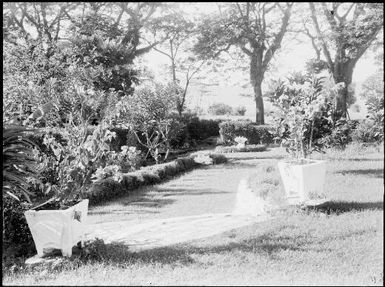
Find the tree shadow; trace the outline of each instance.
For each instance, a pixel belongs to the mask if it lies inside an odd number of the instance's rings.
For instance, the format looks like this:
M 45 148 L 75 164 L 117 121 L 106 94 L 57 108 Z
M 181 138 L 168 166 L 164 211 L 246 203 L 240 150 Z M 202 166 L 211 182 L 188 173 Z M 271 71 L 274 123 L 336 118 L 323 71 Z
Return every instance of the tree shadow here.
M 382 202 L 359 202 L 337 201 L 329 201 L 317 206 L 308 206 L 305 210 L 320 212 L 328 214 L 334 214 L 338 215 L 347 212 L 354 211 L 377 210 L 383 210 L 384 203 Z
M 176 201 L 172 199 L 167 199 L 157 198 L 155 199 L 150 197 L 142 196 L 144 197 L 136 198 L 131 200 L 129 199 L 122 202 L 122 205 L 126 206 L 128 205 L 132 206 L 147 207 L 155 207 L 160 208 L 167 205 L 171 204 Z
M 267 156 L 260 156 L 256 155 L 252 156 L 238 157 L 232 157 L 231 154 L 225 154 L 226 156 L 228 155 L 229 159 L 233 160 L 233 161 L 250 160 L 270 159 L 275 159 L 280 160 L 278 159 L 283 159 L 286 157 L 284 156 L 277 155 Z
M 298 235 L 294 237 L 281 236 L 277 236 L 273 234 L 265 234 L 258 237 L 230 243 L 211 246 L 194 246 L 188 243 L 181 243 L 163 247 L 159 247 L 140 251 L 133 251 L 129 244 L 120 242 L 105 243 L 99 239 L 86 245 L 79 254 L 80 258 L 84 263 L 90 260 L 94 261 L 109 262 L 115 264 L 152 264 L 156 263 L 167 264 L 180 264 L 188 266 L 195 263 L 194 255 L 220 254 L 239 251 L 242 252 L 260 254 L 271 258 L 275 258 L 275 254 L 283 250 L 299 251 L 306 250 L 305 244 L 309 237 L 304 235 Z
M 139 251 L 132 251 L 132 246 L 119 242 L 113 242 L 106 244 L 101 240 L 97 240 L 97 244 L 91 243 L 90 247 L 86 246 L 87 252 L 83 251 L 81 257 L 84 261 L 91 260 L 110 262 L 114 264 L 151 264 L 158 263 L 162 264 L 183 265 L 188 266 L 197 262 L 196 256 L 203 255 L 218 254 L 227 254 L 231 252 L 235 252 L 235 254 L 244 253 L 258 254 L 258 256 L 264 256 L 273 259 L 278 259 L 277 253 L 284 250 L 293 251 L 309 251 L 313 250 L 330 252 L 332 250 L 318 247 L 320 246 L 311 246 L 314 242 L 314 238 L 308 235 L 302 234 L 293 234 L 292 236 L 276 234 L 273 231 L 254 238 L 245 239 L 238 242 L 233 242 L 215 245 L 203 246 L 195 246 L 188 242 L 175 244 L 170 246 L 160 247 Z
M 372 177 L 383 178 L 384 176 L 384 170 L 382 169 L 359 169 L 355 170 L 342 170 L 335 172 L 344 175 L 350 175 L 348 174 L 356 175 L 360 175 Z
M 384 159 L 382 158 L 374 158 L 372 159 L 368 158 L 346 158 L 342 159 L 337 159 L 335 160 L 351 161 L 384 161 Z

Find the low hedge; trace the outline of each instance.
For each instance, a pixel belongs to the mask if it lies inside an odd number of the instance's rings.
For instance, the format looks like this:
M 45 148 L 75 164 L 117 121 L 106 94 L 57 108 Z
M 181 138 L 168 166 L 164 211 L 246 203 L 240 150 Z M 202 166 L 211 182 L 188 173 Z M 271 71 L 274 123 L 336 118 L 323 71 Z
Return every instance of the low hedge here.
M 136 189 L 141 186 L 158 183 L 165 179 L 172 177 L 182 172 L 190 170 L 195 167 L 201 165 L 193 159 L 198 155 L 186 157 L 177 159 L 171 162 L 151 166 L 143 167 L 139 170 L 123 174 L 121 182 L 119 182 L 111 178 L 104 179 L 94 183 L 81 197 L 90 199 L 90 204 L 93 205 L 103 201 L 111 199 L 117 196 L 122 195 Z M 218 154 L 210 154 L 208 155 L 212 160 L 213 165 L 228 161 L 225 156 Z
M 236 121 L 226 121 L 219 124 L 219 131 L 221 140 L 225 145 L 234 144 L 234 139 L 239 136 L 247 137 L 248 141 L 248 144 L 269 144 L 273 142 L 274 135 L 273 134 L 273 127 L 266 125 L 257 125 L 250 121 L 246 120 L 238 120 Z
M 265 151 L 267 148 L 267 146 L 262 144 L 258 145 L 245 145 L 245 147 L 241 148 L 239 148 L 235 146 L 217 146 L 215 150 L 215 152 L 221 153 L 225 153 L 244 152 L 258 152 Z

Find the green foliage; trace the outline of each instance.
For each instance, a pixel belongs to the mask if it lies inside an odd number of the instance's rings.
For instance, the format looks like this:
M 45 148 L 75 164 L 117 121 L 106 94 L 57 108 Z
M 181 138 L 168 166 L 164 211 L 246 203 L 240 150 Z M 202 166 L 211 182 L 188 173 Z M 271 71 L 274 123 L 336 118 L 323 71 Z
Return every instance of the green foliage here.
M 233 110 L 232 107 L 226 104 L 222 103 L 215 103 L 208 107 L 208 113 L 214 115 L 228 115 L 232 114 Z
M 244 116 L 246 112 L 246 107 L 244 106 L 239 106 L 238 108 L 237 106 L 234 112 L 235 116 L 236 115 Z
M 287 149 L 287 151 L 297 158 L 301 157 L 305 158 L 310 153 L 314 151 L 321 151 L 323 147 L 323 143 L 317 140 L 326 134 L 322 131 L 330 131 L 329 127 L 331 120 L 331 101 L 330 93 L 324 82 L 324 78 L 297 73 L 288 77 L 286 81 L 279 81 L 279 82 L 270 98 L 274 105 L 279 108 L 279 114 L 277 118 L 278 129 L 278 133 Z
M 366 140 L 376 141 L 380 140 L 384 138 L 383 134 L 384 120 L 384 80 L 383 71 L 379 70 L 374 74 L 367 78 L 367 80 L 363 83 L 361 96 L 366 100 L 365 104 L 366 104 L 368 112 L 368 121 L 361 127 L 363 130 L 357 134 L 357 138 L 361 139 L 361 141 L 368 141 Z M 370 137 L 365 135 L 364 126 L 371 126 L 367 132 L 371 131 L 372 135 Z
M 325 147 L 329 148 L 333 147 L 341 149 L 345 149 L 348 144 L 353 141 L 352 136 L 354 131 L 359 123 L 357 120 L 348 120 L 341 118 L 334 124 L 330 134 L 326 135 L 318 141 L 326 146 Z
M 272 143 L 273 140 L 272 127 L 265 125 L 257 125 L 250 121 L 243 121 L 237 120 L 239 121 L 226 121 L 219 124 L 221 141 L 225 144 L 233 144 L 236 137 L 241 136 L 246 137 L 249 144 L 267 144 Z
M 182 128 L 180 130 L 172 140 L 171 138 L 171 147 L 188 147 L 196 145 L 200 141 L 204 140 L 210 137 L 217 136 L 219 135 L 219 120 L 209 120 L 201 119 L 193 113 L 185 113 L 180 117 L 176 117 L 176 120 L 183 124 Z
M 53 177 L 47 178 L 42 178 L 42 183 L 39 188 L 46 194 L 55 198 L 62 204 L 66 204 L 81 199 L 82 195 L 88 188 L 91 183 L 92 176 L 103 177 L 103 170 L 106 165 L 111 165 L 112 162 L 119 162 L 125 159 L 130 160 L 131 155 L 129 150 L 124 150 L 122 154 L 118 154 L 110 150 L 109 142 L 116 135 L 110 132 L 106 123 L 102 123 L 93 130 L 92 134 L 88 134 L 88 130 L 86 125 L 79 126 L 67 125 L 60 132 L 63 137 L 66 141 L 65 143 L 57 141 L 47 129 L 43 143 L 50 152 L 42 154 L 39 159 L 42 169 L 53 174 Z
M 10 196 L 18 200 L 21 195 L 30 202 L 30 195 L 33 195 L 28 189 L 31 184 L 31 181 L 36 181 L 38 176 L 37 167 L 35 156 L 37 145 L 28 139 L 26 135 L 27 132 L 37 132 L 22 126 L 4 124 L 3 127 L 3 196 Z
M 369 144 L 372 143 L 380 143 L 384 141 L 384 129 L 383 125 L 379 125 L 374 121 L 370 119 L 366 119 L 362 121 L 361 121 L 352 134 L 352 140 L 361 143 Z
M 324 60 L 314 59 L 315 58 L 311 59 L 306 62 L 306 66 L 305 68 L 307 72 L 307 73 L 311 74 L 313 73 L 318 74 L 322 72 L 323 71 L 328 69 L 327 62 L 323 61 Z
M 115 25 L 113 19 L 97 14 L 89 14 L 80 22 L 75 22 L 71 28 L 72 36 L 73 53 L 77 64 L 86 67 L 92 67 L 95 73 L 93 73 L 94 85 L 96 89 L 108 92 L 111 88 L 121 96 L 132 94 L 133 90 L 133 84 L 138 84 L 138 71 L 132 67 L 133 61 L 136 55 L 136 47 L 138 44 L 135 40 L 139 33 L 138 29 L 134 29 L 125 31 Z
M 228 161 L 227 157 L 221 154 L 211 153 L 210 152 L 209 157 L 212 159 L 213 163 L 213 164 L 217 164 L 226 163 Z
M 165 152 L 164 160 L 166 159 L 170 148 L 170 140 L 175 137 L 183 126 L 174 115 L 174 103 L 177 96 L 169 86 L 165 86 L 158 83 L 152 83 L 138 87 L 132 97 L 122 99 L 118 116 L 116 120 L 126 126 L 128 126 L 137 138 L 138 142 L 148 150 L 148 154 L 152 156 L 157 164 L 161 158 L 161 151 Z
M 23 256 L 30 255 L 34 252 L 36 252 L 31 233 L 28 226 L 26 219 L 24 215 L 24 212 L 31 208 L 32 204 L 29 203 L 23 200 L 17 201 L 9 197 L 3 197 L 3 207 L 2 211 L 3 219 L 3 260 L 5 256 Z

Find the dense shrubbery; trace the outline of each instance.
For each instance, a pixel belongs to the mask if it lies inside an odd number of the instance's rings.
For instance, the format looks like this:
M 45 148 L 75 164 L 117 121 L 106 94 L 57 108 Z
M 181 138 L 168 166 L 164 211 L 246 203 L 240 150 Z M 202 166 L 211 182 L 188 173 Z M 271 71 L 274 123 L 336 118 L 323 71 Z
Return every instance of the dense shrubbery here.
M 333 108 L 332 99 L 335 97 L 340 85 L 335 85 L 330 79 L 313 75 L 298 73 L 294 73 L 285 80 L 279 80 L 274 83 L 274 87 L 270 95 L 270 99 L 275 106 L 279 109 L 276 118 L 276 128 L 278 136 L 282 139 L 282 143 L 286 146 L 288 152 L 295 156 L 304 158 L 314 151 L 321 151 L 324 146 L 323 138 L 332 132 L 333 126 Z
M 331 133 L 326 135 L 322 138 L 321 137 L 320 142 L 329 148 L 332 147 L 343 149 L 351 142 L 353 141 L 353 140 L 352 136 L 357 126 L 358 124 L 359 126 L 359 121 L 355 120 L 347 120 L 343 118 L 339 119 L 331 130 Z
M 365 119 L 358 124 L 356 128 L 352 133 L 352 137 L 353 141 L 355 141 L 359 143 L 363 143 L 367 144 L 372 143 L 380 143 L 384 141 L 384 127 L 373 121 L 369 119 Z
M 234 113 L 235 115 L 244 116 L 246 112 L 246 107 L 242 106 L 238 106 L 237 108 L 236 106 Z
M 190 147 L 196 145 L 198 142 L 213 136 L 219 136 L 219 120 L 210 120 L 200 119 L 194 114 L 188 113 L 184 113 L 178 120 L 183 124 L 183 128 L 175 136 L 171 141 L 171 146 L 175 148 L 184 147 Z
M 226 104 L 222 103 L 215 103 L 208 107 L 208 113 L 212 115 L 228 115 L 232 114 L 233 110 L 232 107 Z
M 33 205 L 23 200 L 17 201 L 11 198 L 4 197 L 3 200 L 3 256 L 20 256 L 30 254 L 35 252 L 35 247 L 32 239 L 32 235 L 28 227 L 24 213 L 27 210 Z M 8 250 L 10 248 L 13 250 Z
M 238 136 L 242 136 L 247 138 L 249 144 L 269 144 L 273 142 L 273 131 L 271 126 L 265 125 L 257 125 L 250 121 L 227 121 L 219 124 L 220 129 L 219 134 L 220 132 L 221 141 L 225 144 L 234 144 L 234 139 Z

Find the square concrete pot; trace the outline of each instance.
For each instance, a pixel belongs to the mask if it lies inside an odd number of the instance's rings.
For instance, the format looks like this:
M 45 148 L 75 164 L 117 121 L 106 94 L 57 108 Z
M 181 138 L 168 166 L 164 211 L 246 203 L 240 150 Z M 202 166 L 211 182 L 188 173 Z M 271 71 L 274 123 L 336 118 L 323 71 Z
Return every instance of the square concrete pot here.
M 326 162 L 322 160 L 307 160 L 303 160 L 309 163 L 301 164 L 283 161 L 278 162 L 278 166 L 285 190 L 287 200 L 289 204 L 295 205 L 305 203 L 306 201 L 313 200 L 316 198 L 322 198 L 324 194 L 324 185 L 326 170 Z
M 72 247 L 76 245 L 79 241 L 83 246 L 84 242 L 85 231 L 89 200 L 86 199 L 69 208 L 64 210 L 39 210 L 41 211 L 30 210 L 26 211 L 25 214 L 37 251 L 39 257 L 43 257 L 45 255 L 44 250 L 60 249 L 63 256 L 72 257 Z

